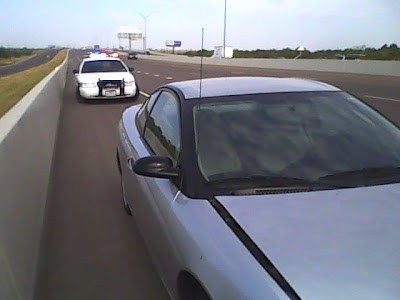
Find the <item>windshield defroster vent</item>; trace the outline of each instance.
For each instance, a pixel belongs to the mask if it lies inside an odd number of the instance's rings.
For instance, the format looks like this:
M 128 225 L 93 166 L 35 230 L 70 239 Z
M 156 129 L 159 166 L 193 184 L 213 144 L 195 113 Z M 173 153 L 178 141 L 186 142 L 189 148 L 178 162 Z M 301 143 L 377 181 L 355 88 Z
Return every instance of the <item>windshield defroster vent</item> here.
M 311 189 L 307 187 L 276 187 L 272 188 L 268 188 L 250 189 L 245 189 L 234 191 L 233 190 L 232 195 L 244 196 L 249 195 L 260 195 L 279 194 L 296 193 L 305 192 L 309 192 Z

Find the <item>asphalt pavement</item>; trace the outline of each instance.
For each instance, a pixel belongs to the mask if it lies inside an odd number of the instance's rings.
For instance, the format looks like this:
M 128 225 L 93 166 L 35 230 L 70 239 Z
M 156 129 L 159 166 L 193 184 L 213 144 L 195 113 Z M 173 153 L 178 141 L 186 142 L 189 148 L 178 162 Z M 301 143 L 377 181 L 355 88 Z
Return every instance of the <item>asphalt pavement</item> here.
M 133 103 L 121 101 L 100 101 L 83 104 L 77 101 L 73 70 L 77 68 L 79 60 L 84 54 L 71 50 L 61 113 L 47 207 L 41 255 L 39 276 L 37 284 L 36 299 L 46 300 L 133 299 L 170 299 L 158 277 L 131 216 L 127 215 L 123 209 L 119 175 L 116 162 L 117 124 L 123 110 Z M 143 102 L 143 96 L 135 102 Z
M 51 60 L 60 50 L 58 49 L 49 49 L 39 53 L 39 54 L 28 59 L 12 65 L 0 67 L 0 77 L 2 77 L 10 75 L 30 69 L 34 67 L 39 66 Z
M 116 166 L 115 151 L 118 139 L 117 132 L 117 125 L 123 110 L 131 105 L 143 102 L 145 98 L 141 96 L 135 103 L 105 100 L 82 103 L 77 100 L 72 69 L 77 68 L 79 61 L 83 56 L 83 52 L 71 50 L 70 55 L 66 87 L 61 114 L 52 173 L 41 255 L 40 269 L 36 296 L 37 300 L 68 299 L 119 299 L 165 299 L 169 298 L 155 270 L 132 217 L 125 214 L 121 201 L 120 177 Z M 232 76 L 264 76 L 312 78 L 333 84 L 361 97 L 369 104 L 400 125 L 400 87 L 398 78 L 377 76 L 318 72 L 310 72 L 214 66 L 204 66 L 203 73 L 204 77 Z M 159 86 L 169 82 L 190 79 L 198 79 L 200 74 L 199 65 L 144 60 L 127 61 L 128 65 L 135 68 L 135 76 L 143 94 L 147 95 Z

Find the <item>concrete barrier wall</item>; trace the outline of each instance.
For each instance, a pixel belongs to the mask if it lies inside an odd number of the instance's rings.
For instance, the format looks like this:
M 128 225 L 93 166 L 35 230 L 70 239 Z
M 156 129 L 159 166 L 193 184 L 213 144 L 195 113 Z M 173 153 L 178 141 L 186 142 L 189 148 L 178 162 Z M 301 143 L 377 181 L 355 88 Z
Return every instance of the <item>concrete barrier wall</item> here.
M 354 60 L 331 60 L 309 59 L 249 59 L 232 59 L 210 58 L 203 58 L 203 63 L 211 65 L 237 66 L 244 67 L 278 69 L 293 70 L 316 71 L 330 72 L 351 73 L 373 75 L 400 76 L 400 62 L 396 61 L 376 61 Z M 200 64 L 200 57 L 189 57 L 181 55 L 163 55 L 139 55 L 139 59 L 147 59 L 163 61 L 169 61 Z
M 49 181 L 62 98 L 66 80 L 67 58 L 64 62 L 45 78 L 5 115 L 0 120 L 0 299 L 32 299 L 36 277 L 38 257 Z

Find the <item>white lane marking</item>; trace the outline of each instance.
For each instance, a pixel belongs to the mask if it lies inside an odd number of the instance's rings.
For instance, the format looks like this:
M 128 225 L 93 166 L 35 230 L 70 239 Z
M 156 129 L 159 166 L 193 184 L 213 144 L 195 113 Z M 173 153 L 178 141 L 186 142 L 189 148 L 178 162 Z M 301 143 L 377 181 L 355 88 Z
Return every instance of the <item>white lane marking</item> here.
M 150 97 L 150 95 L 142 91 L 140 91 L 140 94 L 148 98 Z
M 396 102 L 400 102 L 400 100 L 398 99 L 389 98 L 381 97 L 374 96 L 368 95 L 364 95 L 364 97 L 375 99 L 382 100 L 392 101 Z
M 159 74 L 155 74 L 154 77 L 159 77 L 160 75 Z
M 174 78 L 170 77 L 165 77 L 166 80 L 172 80 Z
M 136 71 L 136 73 L 141 73 L 141 71 Z
M 146 75 L 149 75 L 149 73 L 147 72 L 143 73 Z

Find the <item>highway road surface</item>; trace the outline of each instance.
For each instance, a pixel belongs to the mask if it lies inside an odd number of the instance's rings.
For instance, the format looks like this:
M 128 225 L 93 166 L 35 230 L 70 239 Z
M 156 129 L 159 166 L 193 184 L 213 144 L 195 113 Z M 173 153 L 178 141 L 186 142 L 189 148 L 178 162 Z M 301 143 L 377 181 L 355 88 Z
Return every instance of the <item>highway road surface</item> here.
M 67 80 L 59 126 L 48 202 L 36 299 L 40 300 L 119 299 L 169 299 L 168 295 L 157 275 L 132 218 L 125 214 L 122 206 L 120 180 L 115 158 L 115 152 L 117 141 L 117 124 L 123 110 L 134 103 L 119 101 L 95 101 L 88 103 L 81 103 L 77 100 L 72 69 L 77 68 L 79 61 L 83 56 L 83 52 L 72 50 L 70 55 Z M 229 76 L 259 76 L 300 77 L 317 79 L 333 84 L 362 97 L 366 102 L 380 111 L 396 123 L 400 125 L 400 89 L 399 78 L 318 72 L 287 71 L 233 67 L 205 66 L 203 71 L 204 77 Z M 135 68 L 136 78 L 143 94 L 150 94 L 157 86 L 173 81 L 199 78 L 199 65 L 171 63 L 140 59 L 136 61 L 128 61 L 128 65 Z M 142 95 L 135 103 L 141 103 L 145 99 Z
M 9 75 L 24 71 L 43 64 L 51 60 L 60 50 L 58 49 L 50 49 L 44 51 L 33 57 L 15 64 L 7 66 L 0 67 L 0 77 L 8 76 Z

